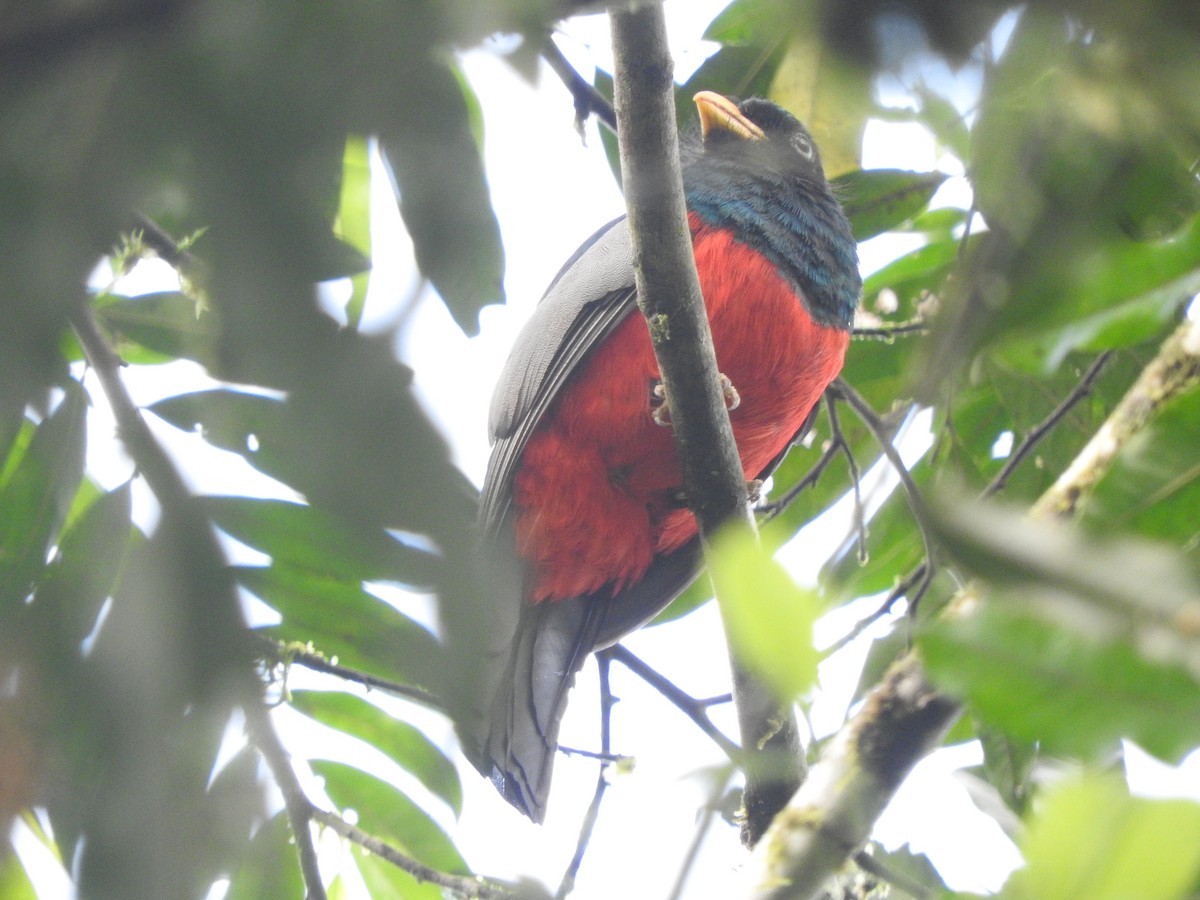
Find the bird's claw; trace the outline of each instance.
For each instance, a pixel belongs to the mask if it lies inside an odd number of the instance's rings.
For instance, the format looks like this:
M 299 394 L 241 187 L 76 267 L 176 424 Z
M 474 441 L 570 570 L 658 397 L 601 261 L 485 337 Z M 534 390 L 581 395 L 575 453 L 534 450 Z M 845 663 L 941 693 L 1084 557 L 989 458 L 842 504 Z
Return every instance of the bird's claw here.
M 746 486 L 749 503 L 753 505 L 758 503 L 761 498 L 764 479 L 753 479 L 746 482 Z
M 664 384 L 658 380 L 652 388 L 652 396 L 657 404 L 652 410 L 651 416 L 655 424 L 664 427 L 671 427 L 670 409 Z M 724 373 L 719 373 L 719 379 L 727 410 L 732 411 L 738 408 L 741 402 L 740 394 L 729 378 Z

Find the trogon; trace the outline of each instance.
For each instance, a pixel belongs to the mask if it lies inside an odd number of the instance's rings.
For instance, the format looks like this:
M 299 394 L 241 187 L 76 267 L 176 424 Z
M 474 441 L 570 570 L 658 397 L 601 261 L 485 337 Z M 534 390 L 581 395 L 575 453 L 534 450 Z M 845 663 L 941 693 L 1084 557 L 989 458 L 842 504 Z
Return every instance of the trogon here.
M 562 267 L 514 344 L 491 402 L 489 428 L 493 447 L 482 493 L 479 525 L 496 558 L 516 565 L 518 575 L 488 603 L 487 654 L 475 721 L 459 727 L 468 756 L 509 801 L 537 823 L 544 817 L 559 728 L 569 688 L 587 656 L 651 620 L 697 576 L 702 561 L 696 522 L 683 497 L 681 474 L 646 323 L 637 309 L 629 228 L 623 216 L 600 228 Z M 710 91 L 695 95 L 701 128 L 682 142 L 683 179 L 695 258 L 720 370 L 727 379 L 731 421 L 747 481 L 767 476 L 806 430 L 823 391 L 841 369 L 861 288 L 855 240 L 808 130 L 782 107 L 759 97 L 735 102 Z

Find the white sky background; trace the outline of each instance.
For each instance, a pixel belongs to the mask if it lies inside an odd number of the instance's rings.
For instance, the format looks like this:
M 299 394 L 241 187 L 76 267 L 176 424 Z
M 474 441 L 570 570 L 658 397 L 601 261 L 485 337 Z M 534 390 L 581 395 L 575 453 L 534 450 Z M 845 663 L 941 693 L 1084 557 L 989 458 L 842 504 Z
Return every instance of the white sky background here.
M 559 266 L 585 238 L 624 208 L 592 122 L 585 145 L 574 131 L 571 97 L 545 66 L 536 85 L 525 80 L 497 54 L 507 46 L 499 42 L 463 56 L 463 67 L 484 109 L 488 177 L 505 244 L 507 305 L 484 309 L 480 337 L 464 338 L 435 294 L 426 292 L 398 335 L 397 352 L 416 372 L 416 386 L 454 448 L 456 462 L 478 484 L 487 459 L 486 419 L 491 388 L 514 338 Z M 657 898 L 669 896 L 708 790 L 706 773 L 725 762 L 721 753 L 683 715 L 620 666 L 614 664 L 613 750 L 637 756 L 633 773 L 614 775 L 573 897 L 585 900 L 623 896 Z M 595 787 L 596 762 L 559 756 L 546 825 L 534 826 L 515 811 L 465 761 L 460 767 L 466 794 L 465 812 L 459 822 L 403 774 L 359 755 L 363 749 L 327 736 L 316 740 L 284 712 L 281 723 L 299 753 L 347 754 L 379 775 L 393 776 L 446 827 L 477 872 L 505 878 L 534 877 L 554 890 L 574 851 L 579 826 Z M 998 827 L 975 809 L 952 769 L 979 763 L 979 750 L 971 746 L 940 752 L 917 768 L 879 824 L 876 836 L 891 848 L 907 842 L 929 854 L 951 887 L 976 891 L 996 890 L 1020 857 Z M 697 698 L 729 691 L 727 654 L 714 604 L 668 627 L 643 630 L 624 641 L 627 646 Z M 374 205 L 375 270 L 363 322 L 366 329 L 390 329 L 416 283 L 411 248 L 389 197 Z M 193 488 L 200 493 L 289 495 L 243 462 L 150 418 L 160 439 L 177 455 Z M 960 172 L 953 160 L 939 156 L 930 136 L 917 126 L 875 123 L 868 129 L 863 165 Z M 737 868 L 746 860 L 735 829 L 717 819 L 713 824 L 682 896 L 704 898 L 736 895 Z M 714 47 L 699 41 L 704 29 L 726 0 L 668 0 L 666 6 L 678 79 L 683 81 Z M 869 640 L 880 628 L 822 667 L 822 687 L 812 718 L 819 736 L 839 726 Z M 597 15 L 568 22 L 558 43 L 586 79 L 595 64 L 611 70 L 607 19 Z M 139 404 L 205 386 L 202 370 L 188 362 L 165 367 L 125 369 L 125 378 Z M 116 448 L 106 406 L 100 402 L 89 419 L 89 471 L 107 488 L 128 479 L 131 465 Z M 564 746 L 598 747 L 595 665 L 589 663 L 576 686 L 560 737 Z M 780 554 L 799 580 L 811 583 L 820 564 L 845 535 L 840 526 L 825 523 L 810 529 Z M 1200 785 L 1200 759 L 1194 756 L 1191 779 L 1148 760 L 1136 786 L 1151 794 L 1179 794 L 1181 785 Z M 877 604 L 872 598 L 827 617 L 817 637 L 830 644 Z M 913 246 L 909 238 L 870 242 L 864 249 L 864 275 Z M 972 81 L 936 67 L 925 72 L 947 83 L 961 109 L 970 104 Z M 417 713 L 417 722 L 457 756 L 451 730 L 439 717 Z M 155 519 L 155 503 L 143 486 L 134 493 L 138 522 L 149 527 Z M 935 202 L 965 207 L 965 180 L 950 179 Z M 428 615 L 427 602 L 400 599 L 399 603 L 421 619 Z M 728 734 L 737 735 L 731 708 L 714 715 Z M 925 449 L 919 441 L 905 449 L 918 456 Z M 901 96 L 893 81 L 886 99 Z

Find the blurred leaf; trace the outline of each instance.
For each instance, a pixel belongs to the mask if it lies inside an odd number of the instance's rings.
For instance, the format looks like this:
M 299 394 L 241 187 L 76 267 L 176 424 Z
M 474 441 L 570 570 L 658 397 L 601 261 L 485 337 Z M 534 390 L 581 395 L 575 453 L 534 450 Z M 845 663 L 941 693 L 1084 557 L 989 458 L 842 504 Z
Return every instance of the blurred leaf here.
M 863 291 L 863 303 L 868 305 L 882 289 L 887 288 L 893 291 L 901 301 L 910 303 L 921 298 L 924 292 L 936 293 L 957 259 L 960 251 L 960 241 L 950 239 L 928 244 L 906 254 L 886 265 L 865 279 Z
M 478 312 L 484 305 L 503 301 L 503 254 L 497 220 L 492 210 L 480 155 L 472 131 L 464 84 L 448 66 L 427 59 L 420 72 L 422 103 L 412 105 L 404 118 L 380 124 L 380 141 L 397 180 L 402 215 L 412 238 L 420 270 L 431 279 L 460 328 L 470 336 L 478 332 Z
M 312 506 L 284 501 L 233 496 L 221 497 L 209 496 L 198 501 L 218 527 L 244 543 L 271 556 L 274 561 L 327 576 L 355 581 L 393 581 L 416 587 L 430 587 L 436 570 L 436 561 L 432 555 L 370 527 L 356 527 Z
M 709 25 L 704 34 L 705 39 L 727 45 L 744 45 L 765 42 L 780 35 L 786 35 L 797 25 L 802 10 L 790 0 L 734 0 L 721 11 Z
M 950 150 L 960 160 L 965 161 L 970 158 L 970 134 L 963 117 L 948 99 L 934 91 L 925 83 L 916 87 L 914 92 L 920 100 L 919 119 L 927 125 L 941 144 Z
M 1022 814 L 1026 811 L 1029 799 L 1030 776 L 1037 759 L 1037 747 L 1031 742 L 1014 740 L 992 728 L 980 727 L 978 732 L 984 756 L 983 771 L 989 784 L 993 786 L 1007 807 L 1018 814 Z
M 862 241 L 897 227 L 910 220 L 927 205 L 930 199 L 947 176 L 941 172 L 919 173 L 892 169 L 853 170 L 832 180 L 832 184 L 851 223 L 856 241 Z
M 11 611 L 22 603 L 32 584 L 45 565 L 49 548 L 66 516 L 83 476 L 87 395 L 76 381 L 67 384 L 65 396 L 55 409 L 37 428 L 25 452 L 0 489 L 0 610 Z
M 367 139 L 351 136 L 346 143 L 339 206 L 334 228 L 336 234 L 366 259 L 370 259 L 372 252 L 370 227 L 371 205 L 371 178 Z M 349 326 L 356 329 L 361 319 L 370 277 L 368 271 L 351 276 L 352 294 L 345 307 Z
M 62 535 L 58 553 L 47 569 L 36 590 L 33 611 L 53 634 L 60 647 L 78 645 L 95 627 L 101 607 L 116 585 L 118 576 L 124 564 L 132 536 L 131 507 L 131 486 L 128 482 L 96 500 Z
M 1028 866 L 1014 874 L 999 896 L 1008 900 L 1118 900 L 1135 897 L 1139 900 L 1183 900 L 1192 894 L 1200 874 L 1200 804 L 1184 800 L 1155 800 L 1131 797 L 1125 784 L 1115 775 L 1080 776 L 1052 790 L 1021 843 Z
M 724 46 L 706 60 L 685 83 L 675 89 L 678 125 L 681 133 L 696 132 L 698 128 L 698 116 L 692 99 L 698 91 L 709 90 L 732 97 L 767 96 L 787 46 L 778 32 L 765 41 Z
M 1200 545 L 1200 526 L 1196 513 L 1200 506 L 1200 453 L 1196 439 L 1200 431 L 1200 392 L 1193 390 L 1178 398 L 1160 412 L 1153 422 L 1126 445 L 1083 506 L 1083 522 L 1097 531 L 1121 529 L 1134 531 L 1146 537 L 1169 541 L 1195 556 Z
M 268 396 L 223 389 L 215 389 L 168 397 L 153 404 L 147 409 L 183 431 L 199 430 L 206 441 L 219 448 L 239 454 L 259 470 L 289 483 L 290 469 L 278 456 L 280 446 L 286 448 L 289 439 L 284 426 L 284 402 Z
M 248 589 L 281 614 L 284 622 L 266 630 L 275 638 L 288 642 L 313 643 L 316 650 L 346 666 L 380 676 L 423 686 L 432 685 L 442 651 L 434 637 L 426 630 L 359 586 L 322 575 L 276 564 L 269 567 L 239 567 L 235 570 L 239 581 Z
M 721 608 L 722 618 L 735 654 L 769 686 L 780 699 L 793 699 L 816 683 L 818 655 L 813 645 L 813 624 L 822 609 L 817 595 L 796 585 L 780 564 L 764 552 L 753 534 L 745 530 L 730 528 L 718 535 L 708 559 L 710 573 Z
M 442 900 L 445 896 L 441 888 L 432 883 L 419 881 L 412 875 L 395 865 L 373 854 L 365 854 L 355 859 L 370 897 L 374 898 L 391 897 L 404 898 L 404 900 Z
M 850 700 L 851 707 L 866 696 L 870 690 L 880 683 L 894 662 L 903 654 L 911 650 L 912 638 L 911 629 L 905 621 L 900 621 L 887 633 L 872 641 L 858 678 L 857 684 Z
M 286 812 L 280 812 L 259 828 L 251 840 L 238 868 L 231 875 L 226 900 L 261 900 L 266 897 L 299 898 L 306 894 L 296 854 L 296 849 Z
M 457 817 L 462 811 L 462 789 L 457 772 L 450 760 L 419 730 L 410 724 L 393 718 L 376 706 L 354 695 L 338 692 L 294 691 L 289 694 L 289 703 L 298 710 L 329 726 L 366 741 L 415 776 L 433 793 L 447 802 Z
M 0 855 L 0 895 L 7 900 L 39 900 L 39 896 L 33 886 L 19 857 L 10 850 Z
M 25 415 L 25 405 L 18 397 L 0 397 L 0 487 L 6 480 L 9 455 L 27 422 Z
M 137 360 L 142 363 L 170 361 L 179 358 L 192 359 L 210 368 L 215 365 L 215 315 L 210 311 L 201 309 L 193 298 L 177 292 L 166 292 L 116 300 L 98 308 L 97 313 L 105 325 L 122 336 L 161 356 Z
M 467 874 L 468 868 L 452 841 L 428 815 L 395 787 L 354 767 L 331 761 L 317 760 L 310 763 L 313 770 L 324 779 L 326 792 L 341 811 L 353 810 L 356 814 L 358 827 L 394 846 L 402 852 L 439 871 L 458 874 Z
M 970 617 L 934 625 L 918 640 L 932 679 L 945 690 L 967 698 L 980 717 L 1019 741 L 1039 741 L 1047 751 L 1100 759 L 1123 737 L 1131 738 L 1159 757 L 1171 761 L 1200 744 L 1200 683 L 1180 666 L 1149 661 L 1125 639 L 1099 640 L 1080 628 L 1074 629 L 1012 605 L 1014 597 L 992 601 Z
M 891 883 L 887 889 L 887 895 L 902 900 L 906 898 L 927 898 L 948 890 L 930 859 L 924 854 L 914 852 L 907 843 L 895 850 L 885 851 L 882 846 L 872 843 L 869 850 L 870 856 L 879 862 L 888 873 L 892 873 L 905 880 L 899 884 Z M 911 893 L 903 889 L 907 885 L 911 885 L 915 890 Z M 923 888 L 921 892 L 915 892 L 918 887 Z
M 1076 251 L 1065 264 L 1060 256 L 1055 264 L 1028 274 L 1018 282 L 1019 291 L 992 326 L 991 339 L 1008 359 L 1029 368 L 1051 371 L 1073 350 L 1099 350 L 1129 346 L 1160 333 L 1181 307 L 1200 290 L 1200 217 L 1187 230 L 1162 241 L 1150 243 L 1116 242 L 1097 246 L 1088 252 Z
M 770 98 L 781 104 L 805 123 L 818 146 L 825 173 L 830 178 L 861 168 L 861 144 L 867 118 L 873 107 L 869 72 L 850 59 L 833 51 L 815 28 L 798 28 L 792 34 L 770 90 Z M 792 14 L 815 21 L 819 14 L 814 3 L 800 5 L 800 11 Z

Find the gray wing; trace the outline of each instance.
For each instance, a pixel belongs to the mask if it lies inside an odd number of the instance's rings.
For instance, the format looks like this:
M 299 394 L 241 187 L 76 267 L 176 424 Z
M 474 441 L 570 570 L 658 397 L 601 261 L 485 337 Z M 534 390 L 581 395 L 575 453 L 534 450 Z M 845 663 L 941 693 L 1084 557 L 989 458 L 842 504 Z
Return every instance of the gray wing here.
M 511 496 L 509 484 L 528 439 L 567 380 L 589 352 L 636 308 L 632 246 L 624 215 L 604 226 L 579 248 L 558 273 L 516 341 L 499 378 L 489 411 L 489 436 L 494 445 L 483 487 L 480 520 L 484 533 L 494 533 L 508 512 Z

